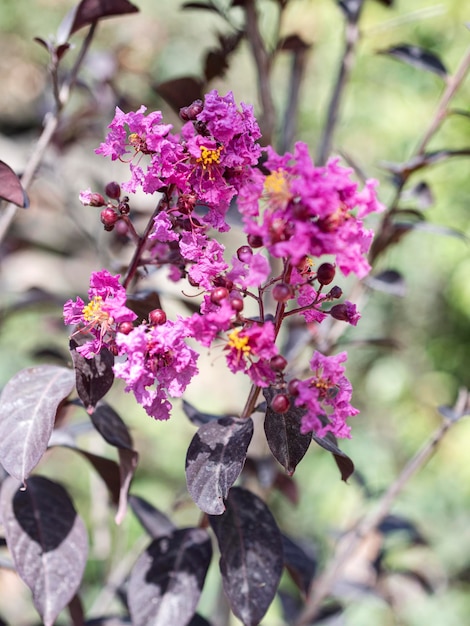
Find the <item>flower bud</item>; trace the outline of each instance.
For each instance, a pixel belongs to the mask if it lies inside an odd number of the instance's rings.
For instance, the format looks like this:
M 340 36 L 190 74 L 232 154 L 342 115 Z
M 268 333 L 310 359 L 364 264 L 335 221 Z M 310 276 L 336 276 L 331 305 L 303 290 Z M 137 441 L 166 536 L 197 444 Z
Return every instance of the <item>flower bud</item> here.
M 354 326 L 356 326 L 360 318 L 360 314 L 357 310 L 356 305 L 350 302 L 345 302 L 345 303 L 334 305 L 329 312 L 334 319 L 347 322 Z
M 263 246 L 263 241 L 262 236 L 249 234 L 247 237 L 247 241 L 248 245 L 252 248 L 258 248 Z
M 284 282 L 280 282 L 274 286 L 272 293 L 274 299 L 278 302 L 286 302 L 293 297 L 293 291 L 291 286 Z
M 107 184 L 105 188 L 105 192 L 108 197 L 115 200 L 119 199 L 121 192 L 120 186 L 117 182 L 113 181 Z
M 229 293 L 228 289 L 225 287 L 216 287 L 211 291 L 210 298 L 211 302 L 218 305 L 220 304 L 222 300 L 226 299 L 228 297 Z
M 299 392 L 299 385 L 301 381 L 299 379 L 295 378 L 290 380 L 287 386 L 287 389 L 290 395 L 295 397 L 298 396 Z
M 191 105 L 181 108 L 179 114 L 182 120 L 186 121 L 195 120 L 197 116 L 203 109 L 203 101 L 198 99 L 194 101 Z
M 112 207 L 107 207 L 101 211 L 100 218 L 105 228 L 105 230 L 110 231 L 114 228 L 114 226 L 119 219 L 119 216 Z
M 131 321 L 126 321 L 119 324 L 118 331 L 126 335 L 127 335 L 132 331 L 134 327 Z
M 237 252 L 237 256 L 240 261 L 244 263 L 248 263 L 250 260 L 253 254 L 252 248 L 247 245 L 245 245 L 238 248 Z
M 89 196 L 88 205 L 91 206 L 96 207 L 100 207 L 106 205 L 106 202 L 104 198 L 101 194 L 97 193 L 93 193 Z
M 152 325 L 156 325 L 155 326 L 164 324 L 167 320 L 167 317 L 165 312 L 161 309 L 156 308 L 158 309 L 151 310 L 148 316 L 149 317 L 149 321 Z
M 343 294 L 342 289 L 338 286 L 334 286 L 327 295 L 328 298 L 331 299 L 339 299 L 342 295 Z
M 280 354 L 273 356 L 270 360 L 270 366 L 272 370 L 277 372 L 281 372 L 285 369 L 287 365 L 287 360 L 281 355 Z
M 270 407 L 274 412 L 282 414 L 287 412 L 290 406 L 290 400 L 286 394 L 279 393 L 272 398 L 270 405 Z
M 118 208 L 119 212 L 123 215 L 127 215 L 130 213 L 129 198 L 128 196 L 124 196 L 120 202 L 119 203 Z
M 326 285 L 330 284 L 333 280 L 335 276 L 335 266 L 330 263 L 324 263 L 319 266 L 317 271 L 317 275 L 316 277 L 318 281 L 321 285 Z
M 239 313 L 243 310 L 244 306 L 244 302 L 242 298 L 241 297 L 237 295 L 238 296 L 232 297 L 230 298 L 230 302 L 231 306 L 234 311 L 234 312 Z

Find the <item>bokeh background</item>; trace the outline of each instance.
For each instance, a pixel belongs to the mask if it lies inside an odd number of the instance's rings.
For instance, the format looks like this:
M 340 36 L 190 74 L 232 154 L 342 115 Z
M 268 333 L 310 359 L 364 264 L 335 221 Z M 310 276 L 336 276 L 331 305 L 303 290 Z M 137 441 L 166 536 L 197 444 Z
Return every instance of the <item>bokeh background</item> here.
M 400 297 L 371 289 L 362 305 L 362 321 L 339 340 L 349 351 L 348 374 L 355 388 L 355 404 L 362 411 L 353 421 L 353 438 L 341 444 L 357 465 L 358 478 L 343 484 L 331 456 L 314 445 L 295 473 L 299 503 L 295 506 L 278 491 L 269 501 L 284 532 L 311 542 L 322 568 L 338 536 L 368 510 L 442 421 L 437 407 L 454 403 L 459 387 L 470 384 L 470 259 L 467 239 L 446 233 L 452 230 L 470 236 L 470 169 L 468 159 L 453 159 L 425 170 L 410 181 L 428 183 L 434 202 L 426 209 L 427 227 L 414 230 L 379 258 L 375 273 L 392 268 L 403 275 L 406 288 Z M 38 362 L 69 361 L 67 332 L 60 319 L 63 301 L 86 293 L 90 272 L 104 267 L 118 272 L 133 251 L 117 235 L 103 232 L 97 209 L 80 206 L 78 192 L 88 187 L 100 192 L 109 180 L 126 180 L 126 165 L 107 163 L 93 152 L 103 137 L 117 103 L 124 108 L 158 108 L 177 127 L 178 119 L 153 86 L 176 77 L 201 75 L 204 56 L 227 26 L 217 15 L 198 10 L 182 10 L 178 0 L 134 0 L 141 13 L 102 21 L 74 95 L 67 108 L 55 142 L 48 151 L 30 191 L 31 208 L 18 211 L 3 247 L 0 262 L 0 386 L 20 369 Z M 409 532 L 388 533 L 383 543 L 371 541 L 370 555 L 351 569 L 349 584 L 340 590 L 346 611 L 328 623 L 358 626 L 401 624 L 405 626 L 464 626 L 470 614 L 470 424 L 464 420 L 451 429 L 428 464 L 407 485 L 391 512 L 419 533 L 419 540 Z M 377 52 L 400 43 L 418 44 L 438 55 L 452 74 L 469 45 L 469 6 L 460 0 L 397 0 L 392 7 L 368 0 L 361 21 L 362 38 L 334 142 L 334 153 L 344 153 L 368 175 L 380 179 L 380 199 L 387 204 L 394 190 L 383 163 L 404 161 L 411 155 L 428 126 L 445 84 L 439 76 L 399 62 Z M 21 174 L 51 103 L 47 53 L 32 38 L 52 36 L 72 3 L 64 0 L 2 0 L 0 7 L 0 157 Z M 88 524 L 92 548 L 84 588 L 84 602 L 91 614 L 107 604 L 103 581 L 130 566 L 147 540 L 130 512 L 120 528 L 113 527 L 105 488 L 81 458 L 56 449 L 41 463 L 38 472 L 63 480 Z M 142 459 L 132 489 L 183 525 L 197 523 L 199 514 L 185 492 L 184 454 L 194 431 L 177 402 L 170 423 L 154 423 L 117 384 L 107 399 L 130 426 Z M 302 92 L 297 138 L 307 142 L 315 155 L 343 45 L 343 15 L 334 0 L 291 0 L 281 28 L 284 35 L 297 34 L 311 46 Z M 186 398 L 204 412 L 239 412 L 248 390 L 244 379 L 226 373 L 221 353 L 201 356 L 202 374 L 190 387 Z M 223 93 L 232 89 L 236 99 L 258 105 L 256 75 L 248 47 L 244 43 L 231 59 L 225 77 L 210 84 Z M 31 624 L 35 619 L 27 588 L 10 571 L 0 570 L 0 613 L 9 624 Z M 466 81 L 452 105 L 468 114 L 451 116 L 433 140 L 429 149 L 468 149 L 470 137 L 470 80 Z M 272 76 L 279 128 L 288 94 L 289 58 L 278 59 Z M 158 289 L 169 312 L 181 310 L 181 293 L 159 273 L 148 276 L 142 287 Z M 269 42 L 276 28 L 276 2 L 259 1 L 262 31 Z M 215 568 L 202 598 L 201 612 L 210 618 L 218 592 Z M 132 200 L 138 226 L 143 225 L 156 200 L 139 196 Z M 93 452 L 114 456 L 96 434 L 85 431 L 82 442 Z M 282 625 L 280 602 L 276 601 L 262 624 L 270 626 Z M 367 345 L 370 338 L 392 339 L 394 348 Z M 382 576 L 369 565 L 383 548 Z M 338 282 L 346 292 L 354 286 L 347 280 Z M 227 243 L 236 245 L 237 229 Z M 75 50 L 63 64 L 70 67 Z M 78 46 L 84 33 L 73 35 Z M 86 417 L 77 411 L 77 423 Z

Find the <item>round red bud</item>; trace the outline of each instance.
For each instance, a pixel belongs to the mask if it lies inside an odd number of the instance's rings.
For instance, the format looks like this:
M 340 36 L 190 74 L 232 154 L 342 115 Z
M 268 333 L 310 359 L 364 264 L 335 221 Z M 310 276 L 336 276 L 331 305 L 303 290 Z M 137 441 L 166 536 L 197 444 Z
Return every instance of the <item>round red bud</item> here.
M 237 255 L 238 259 L 242 262 L 247 263 L 249 262 L 253 254 L 252 248 L 247 245 L 245 245 L 240 247 L 237 251 Z
M 271 369 L 278 372 L 281 372 L 286 368 L 287 364 L 287 360 L 281 355 L 280 354 L 273 356 L 270 360 L 270 365 Z
M 263 246 L 263 241 L 262 236 L 249 234 L 247 237 L 247 241 L 248 245 L 252 248 L 259 248 Z
M 121 193 L 120 184 L 114 181 L 111 181 L 106 185 L 105 190 L 106 195 L 110 198 L 115 200 L 119 199 Z
M 242 298 L 237 296 L 230 299 L 230 303 L 232 308 L 236 313 L 240 313 L 243 310 L 244 306 L 244 302 Z
M 301 381 L 299 379 L 295 378 L 290 380 L 287 386 L 288 391 L 290 395 L 295 396 L 299 395 L 299 385 Z
M 225 287 L 217 287 L 212 290 L 210 295 L 210 299 L 213 304 L 220 304 L 222 300 L 226 299 L 228 297 L 229 293 L 228 289 Z
M 100 218 L 106 230 L 112 230 L 114 226 L 119 219 L 119 216 L 112 207 L 107 207 L 101 211 Z
M 271 401 L 270 407 L 274 412 L 279 413 L 283 413 L 287 412 L 290 406 L 290 401 L 287 395 L 281 393 L 274 396 Z
M 335 276 L 335 266 L 330 263 L 324 263 L 319 266 L 317 271 L 317 275 L 316 277 L 318 281 L 321 285 L 326 285 L 330 284 L 333 280 Z
M 274 286 L 272 293 L 274 299 L 278 302 L 286 302 L 293 297 L 292 287 L 286 283 L 280 282 Z
M 120 332 L 126 335 L 127 335 L 132 331 L 134 327 L 132 323 L 133 322 L 127 321 L 120 323 L 120 324 L 118 328 L 118 332 Z
M 156 309 L 152 310 L 149 314 L 149 322 L 153 325 L 161 325 L 165 323 L 167 319 L 166 313 L 161 309 Z
M 334 286 L 327 295 L 330 299 L 337 299 L 341 298 L 343 293 L 341 288 L 338 286 Z

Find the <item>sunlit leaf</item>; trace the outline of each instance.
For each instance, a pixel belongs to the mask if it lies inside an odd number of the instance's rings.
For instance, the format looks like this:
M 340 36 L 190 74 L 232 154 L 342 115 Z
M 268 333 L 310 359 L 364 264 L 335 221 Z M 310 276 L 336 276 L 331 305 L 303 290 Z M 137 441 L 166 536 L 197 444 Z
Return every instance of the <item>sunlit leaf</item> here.
M 188 490 L 191 496 L 196 503 L 204 512 L 216 515 L 222 513 L 225 509 L 224 501 L 230 488 L 238 477 L 243 467 L 246 457 L 247 449 L 253 434 L 253 422 L 251 418 L 244 419 L 233 417 L 223 417 L 215 421 L 210 422 L 201 426 L 193 438 L 187 451 L 186 464 L 186 475 Z
M 0 504 L 7 542 L 15 566 L 20 576 L 32 591 L 34 604 L 43 619 L 45 626 L 52 626 L 57 616 L 73 597 L 80 584 L 86 563 L 88 546 L 86 529 L 83 522 L 76 512 L 67 492 L 61 485 L 41 476 L 34 476 L 29 479 L 26 491 L 19 488 L 18 483 L 12 479 L 7 479 L 2 486 Z
M 154 540 L 137 561 L 131 573 L 129 584 L 128 599 L 133 626 L 167 626 L 172 625 L 185 626 L 189 624 L 194 615 L 212 555 L 211 541 L 207 531 L 201 528 L 176 529 L 172 534 Z
M 216 535 L 220 552 L 220 569 L 225 593 L 229 600 L 232 611 L 246 626 L 257 626 L 264 616 L 276 593 L 283 568 L 283 551 L 281 534 L 271 513 L 266 505 L 261 499 L 245 489 L 235 487 L 230 490 L 226 505 L 226 511 L 220 516 L 209 516 L 210 523 Z
M 287 412 L 280 414 L 270 408 L 270 403 L 276 392 L 272 387 L 263 389 L 263 393 L 267 401 L 267 407 L 264 428 L 268 444 L 273 455 L 285 469 L 289 476 L 293 474 L 297 465 L 304 456 L 308 449 L 312 438 L 310 434 L 302 434 L 300 431 L 301 418 L 305 411 L 294 406 L 292 402 Z
M 75 383 L 74 371 L 63 367 L 48 365 L 42 365 L 20 371 L 6 384 L 0 397 L 0 462 L 9 474 L 23 483 L 34 467 L 38 464 L 46 450 L 53 428 L 58 406 L 71 392 Z

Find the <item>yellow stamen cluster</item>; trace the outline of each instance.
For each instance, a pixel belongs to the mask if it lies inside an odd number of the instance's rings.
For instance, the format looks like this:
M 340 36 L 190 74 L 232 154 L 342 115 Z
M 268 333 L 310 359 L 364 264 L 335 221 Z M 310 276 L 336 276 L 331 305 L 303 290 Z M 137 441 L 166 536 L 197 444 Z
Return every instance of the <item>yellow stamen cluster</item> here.
M 209 168 L 211 165 L 220 163 L 220 156 L 223 149 L 223 145 L 215 149 L 210 149 L 204 146 L 200 146 L 201 156 L 196 161 L 201 164 L 204 169 Z
M 279 206 L 279 205 L 284 206 L 291 199 L 291 195 L 289 187 L 289 182 L 284 171 L 282 170 L 277 170 L 266 176 L 264 184 L 264 191 L 272 204 Z
M 228 336 L 229 339 L 228 344 L 228 348 L 233 348 L 242 354 L 248 353 L 251 351 L 251 347 L 248 344 L 249 340 L 249 336 L 239 337 L 240 329 L 236 328 Z
M 97 323 L 102 324 L 110 319 L 109 313 L 102 310 L 103 301 L 101 296 L 94 296 L 90 302 L 84 307 L 82 312 L 84 319 L 88 322 L 92 324 L 96 324 Z

